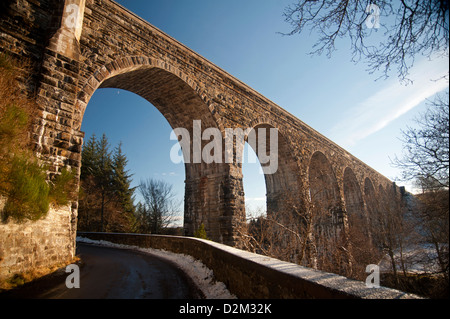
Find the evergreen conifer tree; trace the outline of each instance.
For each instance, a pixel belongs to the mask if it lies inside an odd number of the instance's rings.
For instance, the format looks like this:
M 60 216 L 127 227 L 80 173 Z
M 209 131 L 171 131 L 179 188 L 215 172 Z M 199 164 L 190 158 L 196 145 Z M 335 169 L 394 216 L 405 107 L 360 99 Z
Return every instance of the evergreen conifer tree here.
M 113 176 L 111 153 L 109 150 L 110 145 L 106 136 L 106 134 L 103 134 L 101 139 L 97 143 L 97 152 L 95 156 L 96 165 L 94 173 L 94 177 L 99 188 L 101 197 L 101 231 L 103 232 L 105 229 L 105 212 L 106 206 L 111 199 L 113 192 L 112 182 Z
M 122 151 L 122 143 L 120 143 L 115 149 L 112 160 L 113 176 L 112 182 L 114 191 L 118 200 L 118 204 L 121 209 L 122 214 L 129 219 L 130 219 L 130 223 L 133 223 L 134 214 L 135 210 L 134 201 L 134 196 L 135 186 L 133 189 L 131 186 L 132 179 L 131 178 L 132 176 L 126 168 L 128 161 L 127 157 Z
M 122 149 L 122 142 L 112 151 L 110 151 L 110 145 L 105 134 L 101 137 L 103 138 L 99 139 L 93 134 L 83 147 L 82 156 L 81 182 L 79 218 L 80 220 L 80 229 L 91 231 L 104 231 L 127 232 L 131 230 L 133 224 L 135 224 L 134 188 L 131 187 L 132 176 L 126 168 L 128 160 Z

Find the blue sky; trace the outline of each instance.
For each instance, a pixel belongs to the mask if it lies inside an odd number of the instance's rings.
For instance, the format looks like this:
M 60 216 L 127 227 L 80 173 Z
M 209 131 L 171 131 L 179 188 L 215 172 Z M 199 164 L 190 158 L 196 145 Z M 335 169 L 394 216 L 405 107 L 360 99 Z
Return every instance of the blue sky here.
M 402 153 L 401 130 L 413 124 L 413 118 L 426 109 L 424 101 L 448 86 L 448 82 L 431 81 L 448 72 L 448 61 L 444 59 L 429 61 L 418 57 L 410 75 L 415 84 L 406 86 L 399 83 L 395 73 L 386 80 L 376 80 L 381 74 L 368 74 L 365 63 L 353 64 L 347 40 L 338 41 L 337 50 L 330 59 L 325 56 L 308 56 L 316 39 L 307 32 L 301 35 L 283 36 L 277 32 L 290 32 L 290 27 L 284 20 L 282 15 L 284 8 L 296 0 L 229 0 L 225 1 L 209 0 L 121 0 L 117 2 L 176 39 L 262 94 L 387 177 L 394 181 L 401 173 L 390 165 L 390 158 Z M 163 179 L 172 184 L 181 201 L 184 195 L 184 165 L 170 162 L 170 151 L 174 144 L 170 139 L 171 128 L 163 116 L 148 102 L 130 92 L 114 89 L 98 89 L 89 103 L 84 118 L 82 128 L 87 138 L 94 133 L 99 136 L 105 132 L 113 147 L 122 141 L 124 150 L 129 160 L 129 169 L 134 175 L 134 186 L 142 179 L 151 178 Z M 246 194 L 246 203 L 254 209 L 265 206 L 265 183 L 258 164 L 245 164 L 244 169 L 244 190 Z M 382 37 L 381 33 L 373 33 L 378 37 Z

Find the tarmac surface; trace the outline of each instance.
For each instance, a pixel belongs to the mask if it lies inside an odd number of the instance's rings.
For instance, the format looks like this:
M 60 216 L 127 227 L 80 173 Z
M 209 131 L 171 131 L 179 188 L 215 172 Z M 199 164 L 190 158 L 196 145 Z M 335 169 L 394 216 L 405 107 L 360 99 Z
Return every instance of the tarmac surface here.
M 66 278 L 69 282 L 69 286 L 77 281 L 71 279 L 76 276 L 75 272 L 66 273 L 64 269 L 14 290 L 0 294 L 0 298 L 58 299 L 199 299 L 203 298 L 202 294 L 189 277 L 174 264 L 159 257 L 146 253 L 130 250 L 97 246 L 77 243 L 77 254 L 81 259 L 79 266 L 79 288 L 68 288 L 66 284 Z

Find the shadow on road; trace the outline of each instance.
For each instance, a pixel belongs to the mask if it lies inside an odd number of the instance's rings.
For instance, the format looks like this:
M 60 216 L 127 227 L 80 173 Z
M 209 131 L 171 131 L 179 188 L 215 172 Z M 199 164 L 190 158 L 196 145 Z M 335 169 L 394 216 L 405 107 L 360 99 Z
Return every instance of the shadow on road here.
M 179 268 L 173 263 L 151 254 L 130 250 L 83 244 L 78 244 L 77 253 L 82 260 L 77 264 L 80 268 L 80 288 L 67 288 L 66 279 L 70 274 L 61 269 L 51 274 L 27 284 L 19 288 L 0 294 L 1 299 L 90 299 L 203 299 L 204 295 L 191 279 Z

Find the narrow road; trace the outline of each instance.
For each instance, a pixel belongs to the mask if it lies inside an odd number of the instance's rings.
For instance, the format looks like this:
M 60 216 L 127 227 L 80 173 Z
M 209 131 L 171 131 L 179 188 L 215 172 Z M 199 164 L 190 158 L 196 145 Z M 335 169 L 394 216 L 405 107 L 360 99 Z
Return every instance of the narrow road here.
M 158 257 L 150 254 L 135 251 L 96 246 L 77 243 L 77 253 L 81 258 L 82 263 L 80 267 L 80 288 L 67 289 L 65 281 L 70 274 L 61 274 L 55 277 L 39 281 L 23 288 L 0 296 L 0 298 L 28 298 L 51 299 L 198 299 L 202 295 L 187 276 L 177 266 Z

